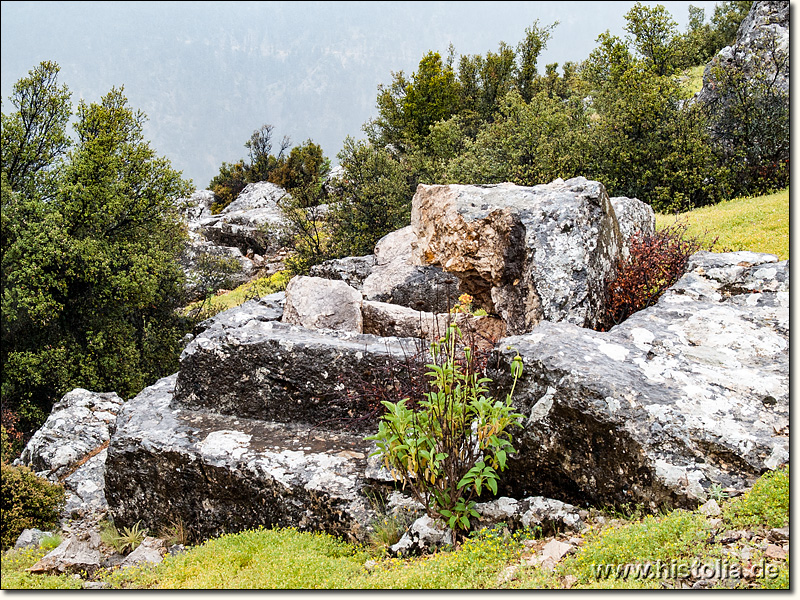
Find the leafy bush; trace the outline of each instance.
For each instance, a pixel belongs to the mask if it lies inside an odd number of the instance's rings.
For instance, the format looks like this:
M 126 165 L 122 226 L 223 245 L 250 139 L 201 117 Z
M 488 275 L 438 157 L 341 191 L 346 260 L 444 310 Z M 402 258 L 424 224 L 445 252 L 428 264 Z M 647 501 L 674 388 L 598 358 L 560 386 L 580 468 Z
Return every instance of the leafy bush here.
M 3 550 L 13 545 L 20 533 L 27 528 L 49 529 L 57 525 L 59 512 L 64 502 L 65 494 L 63 486 L 51 483 L 35 474 L 26 466 L 13 466 L 2 463 L 2 521 L 0 538 Z
M 655 303 L 664 291 L 678 280 L 685 272 L 690 256 L 700 250 L 712 250 L 717 240 L 707 243 L 696 237 L 686 236 L 686 223 L 676 222 L 658 231 L 652 236 L 634 235 L 631 241 L 629 258 L 618 267 L 616 278 L 607 285 L 606 311 L 597 330 L 605 331 L 627 319 L 630 315 Z
M 383 401 L 387 412 L 379 423 L 378 433 L 366 439 L 377 441 L 377 452 L 387 469 L 409 489 L 416 500 L 422 503 L 430 517 L 443 519 L 454 532 L 470 529 L 470 516 L 477 517 L 474 500 L 486 488 L 496 495 L 498 479 L 497 471 L 505 468 L 508 456 L 515 452 L 511 442 L 511 427 L 519 425 L 523 415 L 514 412 L 511 402 L 514 387 L 503 402 L 486 396 L 489 379 L 480 377 L 474 366 L 474 355 L 470 347 L 460 347 L 461 329 L 451 322 L 444 337 L 430 346 L 433 362 L 429 364 L 430 390 L 418 402 L 416 408 L 409 408 L 407 398 L 396 403 Z M 521 374 L 522 362 L 519 356 L 513 362 L 514 385 Z
M 234 201 L 246 186 L 248 182 L 248 172 L 246 166 L 243 161 L 230 164 L 223 162 L 220 168 L 220 172 L 210 181 L 209 188 L 214 192 L 215 198 L 211 206 L 211 210 L 212 214 L 218 214 Z

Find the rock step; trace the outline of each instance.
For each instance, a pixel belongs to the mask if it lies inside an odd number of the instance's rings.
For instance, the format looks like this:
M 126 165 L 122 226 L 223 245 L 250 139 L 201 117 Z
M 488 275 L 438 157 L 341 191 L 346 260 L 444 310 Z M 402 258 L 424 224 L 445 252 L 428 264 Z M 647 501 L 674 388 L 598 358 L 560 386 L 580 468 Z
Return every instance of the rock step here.
M 160 531 L 178 518 L 200 539 L 259 526 L 293 526 L 302 530 L 325 531 L 352 540 L 363 540 L 375 515 L 365 494 L 365 475 L 372 446 L 359 435 L 197 411 L 171 405 L 177 376 L 173 375 L 148 388 L 125 405 L 110 445 L 106 465 L 106 494 L 117 526 L 131 526 L 138 521 L 151 532 Z

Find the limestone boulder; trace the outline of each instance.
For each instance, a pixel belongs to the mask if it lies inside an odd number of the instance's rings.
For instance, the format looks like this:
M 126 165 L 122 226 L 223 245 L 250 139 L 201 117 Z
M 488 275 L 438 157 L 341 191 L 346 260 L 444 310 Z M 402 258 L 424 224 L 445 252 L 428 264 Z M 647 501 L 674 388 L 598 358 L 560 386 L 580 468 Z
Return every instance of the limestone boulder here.
M 285 292 L 277 292 L 257 299 L 248 300 L 238 306 L 221 312 L 195 326 L 193 333 L 196 336 L 208 330 L 224 330 L 241 327 L 253 320 L 266 322 L 271 321 L 280 321 L 283 315 L 285 302 Z
M 293 526 L 301 530 L 325 531 L 352 541 L 364 541 L 376 515 L 369 502 L 364 474 L 367 458 L 373 447 L 359 434 L 249 418 L 243 414 L 222 414 L 173 403 L 177 375 L 160 380 L 127 403 L 119 417 L 118 427 L 109 448 L 106 482 L 108 498 L 115 524 L 129 527 L 138 522 L 149 531 L 158 531 L 180 518 L 195 541 L 255 527 Z
M 104 492 L 104 467 L 109 440 L 114 429 L 117 416 L 124 402 L 116 393 L 97 393 L 78 388 L 68 393 L 53 406 L 51 413 L 41 428 L 36 432 L 23 450 L 18 462 L 28 466 L 35 472 L 51 481 L 63 483 L 66 493 L 66 502 L 62 514 L 64 519 L 104 512 L 107 508 Z
M 342 280 L 350 286 L 360 291 L 362 290 L 364 281 L 369 277 L 375 264 L 375 255 L 368 255 L 359 257 L 348 257 L 337 259 L 328 260 L 318 265 L 314 265 L 310 270 L 309 275 L 313 277 L 318 277 L 335 280 Z
M 437 266 L 416 265 L 413 260 L 412 249 L 416 239 L 414 232 L 410 226 L 388 234 L 376 243 L 374 254 L 375 262 L 370 274 L 363 282 L 362 292 L 366 300 L 390 303 L 425 312 L 443 313 L 448 311 L 455 303 L 458 296 L 458 279 L 452 275 L 445 273 Z
M 89 538 L 80 539 L 76 536 L 69 536 L 56 548 L 43 557 L 26 571 L 36 574 L 79 574 L 85 576 L 90 576 L 101 567 L 101 554 L 98 548 L 100 542 L 98 534 Z
M 219 214 L 205 218 L 200 223 L 200 230 L 205 238 L 219 246 L 237 247 L 245 256 L 251 252 L 261 255 L 275 249 L 276 231 L 284 225 L 283 216 L 278 204 L 288 194 L 282 187 L 267 182 L 249 183 L 234 201 L 222 210 Z
M 368 381 L 372 385 L 393 386 L 395 375 L 391 365 L 403 363 L 406 357 L 415 354 L 417 341 L 412 339 L 386 338 L 332 330 L 318 331 L 279 322 L 253 319 L 244 322 L 240 327 L 212 327 L 194 338 L 182 352 L 175 396 L 176 405 L 197 410 L 257 419 L 318 425 L 335 421 L 355 421 L 369 399 L 354 388 L 354 381 Z
M 283 318 L 283 322 L 318 330 L 325 329 L 341 331 L 363 332 L 363 321 L 361 311 L 362 294 L 344 282 L 316 277 L 296 276 L 287 285 Z
M 415 265 L 436 265 L 459 278 L 460 290 L 473 296 L 480 307 L 497 314 L 505 321 L 511 334 L 525 333 L 542 320 L 571 323 L 584 327 L 594 326 L 604 311 L 605 282 L 613 276 L 621 254 L 620 232 L 611 202 L 602 184 L 579 177 L 567 181 L 557 180 L 550 184 L 528 187 L 505 184 L 480 186 L 458 185 L 419 185 L 412 203 L 412 221 Z
M 509 364 L 518 351 L 523 358 L 524 370 L 513 401 L 526 417 L 523 430 L 515 436 L 516 453 L 504 475 L 504 493 L 510 496 L 542 495 L 578 504 L 610 504 L 641 503 L 655 508 L 662 505 L 693 507 L 705 500 L 712 485 L 741 490 L 751 485 L 758 476 L 789 461 L 789 267 L 772 255 L 743 252 L 716 254 L 701 252 L 692 257 L 688 272 L 651 307 L 637 313 L 603 334 L 564 323 L 543 322 L 529 333 L 504 339 L 498 347 L 494 381 L 501 382 L 499 394 L 510 387 Z
M 749 12 L 738 28 L 736 42 L 722 49 L 705 68 L 703 76 L 703 87 L 692 101 L 710 104 L 720 100 L 719 83 L 715 77 L 715 67 L 721 66 L 735 69 L 746 79 L 763 78 L 764 81 L 774 82 L 776 89 L 789 94 L 790 73 L 788 60 L 790 44 L 789 23 L 790 17 L 789 3 L 781 1 L 768 0 L 753 2 Z
M 630 243 L 634 236 L 651 237 L 655 234 L 655 214 L 651 206 L 635 198 L 619 197 L 614 197 L 610 199 L 619 226 L 621 246 L 621 257 L 626 260 L 630 255 Z

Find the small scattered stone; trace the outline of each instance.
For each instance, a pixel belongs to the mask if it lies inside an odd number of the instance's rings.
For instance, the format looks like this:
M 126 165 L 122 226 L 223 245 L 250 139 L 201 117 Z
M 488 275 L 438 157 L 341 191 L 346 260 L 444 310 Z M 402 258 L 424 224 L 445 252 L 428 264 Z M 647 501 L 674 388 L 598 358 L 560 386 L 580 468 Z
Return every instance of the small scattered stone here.
M 501 586 L 515 579 L 517 575 L 519 569 L 519 565 L 510 565 L 504 569 L 498 576 L 497 581 L 497 585 Z
M 85 581 L 82 586 L 83 589 L 108 589 L 111 585 L 107 582 L 99 581 Z
M 573 585 L 574 585 L 578 582 L 578 578 L 573 575 L 567 575 L 562 579 L 562 584 L 565 589 L 571 589 Z
M 557 562 L 573 549 L 573 545 L 554 540 L 552 540 L 546 544 L 543 550 L 543 556 L 550 557 Z
M 774 544 L 768 544 L 765 550 L 765 556 L 769 558 L 780 560 L 785 560 L 787 556 L 787 552 L 781 547 Z
M 716 517 L 721 515 L 721 509 L 715 499 L 710 499 L 697 510 L 702 514 L 709 517 Z
M 789 526 L 782 528 L 774 528 L 769 531 L 767 536 L 769 540 L 777 542 L 778 541 L 783 541 L 789 539 Z
M 723 520 L 719 518 L 709 518 L 708 521 L 709 526 L 714 529 L 718 528 L 721 524 L 722 524 Z

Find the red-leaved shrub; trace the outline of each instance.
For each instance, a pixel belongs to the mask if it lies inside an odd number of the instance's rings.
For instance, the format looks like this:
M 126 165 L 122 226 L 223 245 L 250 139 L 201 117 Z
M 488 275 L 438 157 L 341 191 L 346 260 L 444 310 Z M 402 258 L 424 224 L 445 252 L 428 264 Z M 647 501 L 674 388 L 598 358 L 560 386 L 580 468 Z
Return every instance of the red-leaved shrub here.
M 606 312 L 597 329 L 601 331 L 605 331 L 627 319 L 630 315 L 655 303 L 664 291 L 678 280 L 685 272 L 690 256 L 696 252 L 703 250 L 711 251 L 716 244 L 716 238 L 709 243 L 700 238 L 686 235 L 687 224 L 678 221 L 658 231 L 653 235 L 635 235 L 630 242 L 630 257 L 619 265 L 615 279 L 608 283 L 606 290 Z

